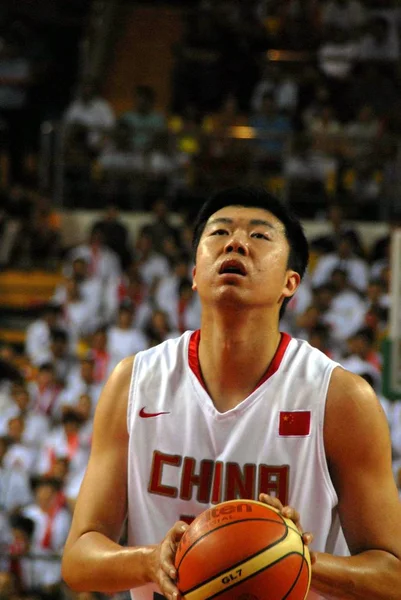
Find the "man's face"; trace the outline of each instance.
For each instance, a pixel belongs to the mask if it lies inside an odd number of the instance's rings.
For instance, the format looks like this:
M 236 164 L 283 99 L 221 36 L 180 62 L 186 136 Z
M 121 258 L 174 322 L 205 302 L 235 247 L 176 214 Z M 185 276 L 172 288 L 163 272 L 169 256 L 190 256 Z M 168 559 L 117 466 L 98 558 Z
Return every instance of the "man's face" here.
M 300 281 L 299 275 L 287 267 L 290 247 L 286 238 L 284 226 L 274 215 L 264 209 L 235 206 L 227 206 L 213 214 L 209 219 L 202 234 L 197 251 L 196 264 L 194 271 L 194 289 L 197 289 L 203 302 L 219 303 L 224 302 L 235 306 L 244 305 L 276 308 L 278 312 L 283 299 L 292 296 Z
M 133 314 L 132 310 L 126 309 L 120 309 L 119 313 L 118 314 L 118 326 L 124 329 L 132 327 L 133 321 Z
M 82 259 L 76 259 L 73 263 L 72 267 L 73 269 L 73 276 L 75 280 L 81 281 L 85 280 L 88 274 L 88 265 L 86 261 Z
M 338 248 L 338 254 L 340 257 L 345 259 L 350 257 L 352 253 L 352 246 L 349 240 L 345 238 L 343 238 L 340 242 Z
M 24 423 L 22 419 L 17 417 L 13 418 L 8 421 L 8 432 L 7 430 L 8 435 L 13 441 L 18 442 L 21 440 L 24 429 Z
M 88 360 L 83 360 L 81 363 L 81 376 L 83 380 L 87 382 L 91 382 L 93 379 L 94 368 L 94 364 L 92 361 Z
M 37 486 L 35 493 L 35 498 L 36 502 L 42 510 L 47 510 L 53 504 L 56 494 L 56 490 L 51 484 L 43 483 Z
M 48 323 L 49 327 L 54 327 L 57 323 L 58 318 L 58 314 L 56 311 L 50 310 L 46 312 L 44 316 L 44 320 Z
M 26 390 L 19 392 L 15 397 L 15 401 L 19 409 L 23 412 L 28 408 L 30 400 L 29 394 Z
M 59 358 L 63 357 L 66 353 L 67 349 L 67 344 L 65 340 L 63 339 L 57 339 L 52 342 L 51 347 L 53 353 L 55 357 Z
M 37 382 L 40 387 L 46 387 L 50 385 L 54 382 L 54 376 L 53 371 L 46 369 L 40 370 L 37 376 Z

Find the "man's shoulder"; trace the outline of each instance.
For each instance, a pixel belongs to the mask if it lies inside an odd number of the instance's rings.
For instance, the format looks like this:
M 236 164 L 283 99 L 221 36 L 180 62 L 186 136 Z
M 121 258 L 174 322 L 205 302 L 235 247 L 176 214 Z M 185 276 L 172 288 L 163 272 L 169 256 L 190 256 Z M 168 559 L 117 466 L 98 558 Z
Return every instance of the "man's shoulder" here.
M 333 371 L 328 392 L 329 398 L 333 403 L 342 407 L 346 411 L 358 405 L 361 409 L 366 409 L 373 404 L 378 406 L 378 400 L 374 390 L 370 385 L 363 377 L 348 370 L 340 365 Z

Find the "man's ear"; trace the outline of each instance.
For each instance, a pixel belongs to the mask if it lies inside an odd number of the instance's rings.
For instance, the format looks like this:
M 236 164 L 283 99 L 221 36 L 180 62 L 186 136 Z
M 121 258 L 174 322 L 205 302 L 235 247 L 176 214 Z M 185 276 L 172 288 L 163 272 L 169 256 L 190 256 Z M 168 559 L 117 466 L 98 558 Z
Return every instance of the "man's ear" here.
M 192 290 L 196 291 L 197 290 L 196 277 L 196 266 L 194 266 L 192 270 L 192 275 L 193 279 L 192 286 Z
M 282 291 L 282 295 L 286 298 L 292 297 L 295 293 L 299 286 L 301 282 L 301 278 L 299 274 L 295 271 L 289 270 L 287 272 L 285 285 Z

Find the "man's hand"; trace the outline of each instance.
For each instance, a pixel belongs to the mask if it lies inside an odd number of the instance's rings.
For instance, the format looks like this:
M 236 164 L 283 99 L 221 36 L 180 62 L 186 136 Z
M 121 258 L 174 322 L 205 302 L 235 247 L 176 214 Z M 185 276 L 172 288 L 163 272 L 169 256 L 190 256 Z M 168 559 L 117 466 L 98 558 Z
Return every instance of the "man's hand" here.
M 313 534 L 308 532 L 304 532 L 300 520 L 300 516 L 298 512 L 293 508 L 289 506 L 284 507 L 278 498 L 262 493 L 259 497 L 259 501 L 271 506 L 277 509 L 283 517 L 287 518 L 292 520 L 295 524 L 302 536 L 303 541 L 305 545 L 309 546 L 313 540 Z M 310 554 L 312 564 L 315 562 L 316 558 L 312 551 Z
M 188 525 L 182 521 L 178 521 L 174 525 L 168 532 L 162 542 L 155 547 L 153 552 L 149 556 L 149 566 L 150 580 L 159 585 L 161 591 L 167 600 L 180 600 L 181 596 L 175 583 L 177 574 L 174 564 L 175 555 L 180 541 L 184 533 L 188 529 Z

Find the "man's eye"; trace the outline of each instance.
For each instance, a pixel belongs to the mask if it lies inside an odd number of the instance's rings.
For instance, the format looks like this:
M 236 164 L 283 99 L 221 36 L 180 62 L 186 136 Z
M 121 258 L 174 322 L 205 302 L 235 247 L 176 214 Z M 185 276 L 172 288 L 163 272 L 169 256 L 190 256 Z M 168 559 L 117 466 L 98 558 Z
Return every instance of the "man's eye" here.
M 213 235 L 228 235 L 228 231 L 223 229 L 217 229 L 210 234 Z
M 251 238 L 252 237 L 259 239 L 264 239 L 268 240 L 270 239 L 267 235 L 260 232 L 255 232 L 251 234 Z

